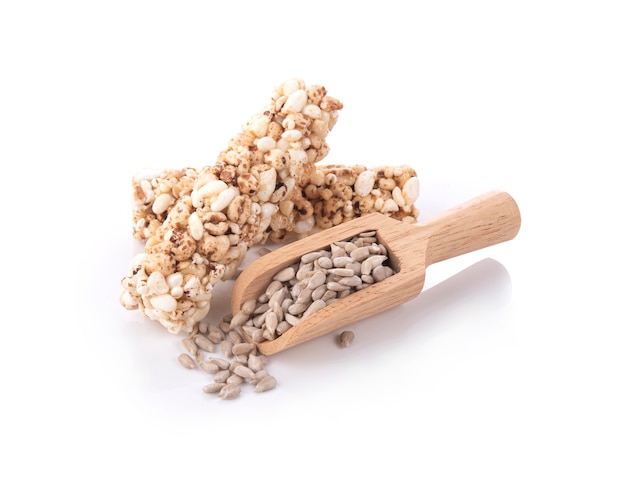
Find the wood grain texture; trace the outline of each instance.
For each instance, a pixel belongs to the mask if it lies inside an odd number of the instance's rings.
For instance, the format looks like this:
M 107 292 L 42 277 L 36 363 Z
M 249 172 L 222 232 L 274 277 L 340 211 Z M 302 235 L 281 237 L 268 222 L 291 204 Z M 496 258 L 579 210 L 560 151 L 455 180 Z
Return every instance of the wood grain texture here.
M 426 268 L 434 263 L 513 239 L 518 233 L 521 223 L 520 213 L 517 205 L 509 194 L 499 191 L 490 191 L 425 221 L 415 224 L 407 224 L 378 213 L 369 214 L 282 247 L 256 260 L 245 269 L 234 284 L 231 303 L 233 313 L 237 313 L 244 302 L 259 297 L 265 290 L 275 274 L 284 268 L 298 262 L 304 254 L 326 248 L 332 243 L 350 238 L 364 231 L 376 230 L 378 241 L 387 247 L 392 268 L 397 272 L 386 279 L 332 303 L 312 315 L 274 340 L 256 344 L 262 354 L 270 355 L 341 328 L 415 298 L 423 288 Z

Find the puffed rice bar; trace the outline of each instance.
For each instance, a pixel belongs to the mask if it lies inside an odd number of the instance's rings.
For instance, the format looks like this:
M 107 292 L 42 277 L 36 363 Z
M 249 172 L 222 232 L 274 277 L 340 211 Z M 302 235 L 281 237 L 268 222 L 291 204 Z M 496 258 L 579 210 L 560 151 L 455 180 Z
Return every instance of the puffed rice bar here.
M 333 128 L 343 106 L 340 101 L 327 95 L 324 86 L 307 86 L 300 78 L 285 82 L 276 88 L 268 106 L 250 119 L 219 156 L 215 165 L 200 169 L 190 194 L 179 197 L 163 222 L 146 241 L 143 253 L 137 255 L 131 262 L 128 273 L 122 280 L 121 304 L 128 309 L 139 309 L 146 317 L 158 321 L 171 332 L 188 331 L 209 312 L 213 285 L 236 271 L 250 246 L 265 241 L 271 232 L 270 224 L 283 214 L 285 201 L 292 201 L 297 215 L 310 216 L 312 212 L 298 210 L 298 185 L 314 171 L 315 164 L 328 154 L 327 135 Z
M 411 223 L 417 222 L 419 211 L 414 204 L 419 195 L 419 180 L 414 169 L 406 165 L 370 168 L 360 165 L 351 166 L 335 165 L 318 165 L 316 169 L 306 180 L 302 187 L 303 197 L 311 206 L 314 213 L 307 218 L 296 220 L 292 228 L 287 224 L 282 228 L 273 226 L 269 238 L 275 241 L 281 241 L 291 230 L 300 237 L 335 226 L 354 218 L 372 212 L 379 212 L 396 219 Z
M 415 221 L 419 213 L 414 204 L 419 194 L 419 182 L 415 171 L 407 166 L 388 166 L 369 169 L 361 165 L 350 166 L 336 165 L 316 165 L 315 170 L 302 182 L 303 186 L 296 186 L 300 191 L 294 192 L 294 197 L 306 199 L 299 204 L 301 211 L 312 210 L 313 214 L 297 223 L 292 201 L 284 201 L 280 205 L 283 215 L 272 219 L 269 238 L 278 243 L 293 231 L 300 236 L 336 225 L 369 212 L 376 211 L 407 221 Z M 132 229 L 134 238 L 144 241 L 151 237 L 162 224 L 178 199 L 191 193 L 195 181 L 198 177 L 198 170 L 193 168 L 143 171 L 132 178 L 133 204 Z

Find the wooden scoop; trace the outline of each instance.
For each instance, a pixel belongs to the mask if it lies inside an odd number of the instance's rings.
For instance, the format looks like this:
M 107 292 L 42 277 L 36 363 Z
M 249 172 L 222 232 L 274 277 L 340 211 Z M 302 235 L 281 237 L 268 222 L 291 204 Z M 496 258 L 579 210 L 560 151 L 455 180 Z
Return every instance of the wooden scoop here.
M 378 242 L 387 248 L 390 264 L 396 273 L 387 278 L 331 303 L 308 317 L 274 340 L 256 343 L 260 352 L 269 355 L 318 337 L 405 302 L 419 295 L 424 285 L 426 267 L 434 263 L 506 241 L 514 238 L 519 230 L 521 222 L 519 209 L 511 196 L 504 192 L 492 191 L 479 196 L 432 218 L 416 224 L 408 224 L 379 213 L 368 214 L 286 245 L 258 259 L 245 268 L 234 284 L 231 303 L 233 314 L 237 313 L 245 301 L 258 298 L 266 289 L 275 274 L 285 268 L 298 262 L 304 254 L 329 247 L 331 243 L 348 239 L 362 232 L 376 230 Z M 246 339 L 253 342 L 251 338 L 242 331 Z

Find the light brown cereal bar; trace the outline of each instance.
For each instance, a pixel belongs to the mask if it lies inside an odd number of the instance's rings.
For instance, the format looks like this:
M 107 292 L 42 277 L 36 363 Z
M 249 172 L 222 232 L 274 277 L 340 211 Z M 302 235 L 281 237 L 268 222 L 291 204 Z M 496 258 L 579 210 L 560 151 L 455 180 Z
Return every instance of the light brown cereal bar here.
M 379 212 L 400 220 L 413 223 L 417 221 L 419 211 L 414 204 L 419 194 L 419 180 L 414 169 L 408 166 L 391 166 L 370 168 L 360 165 L 351 166 L 335 165 L 318 165 L 316 169 L 306 180 L 302 187 L 303 198 L 311 205 L 313 212 L 309 217 L 297 219 L 292 227 L 273 227 L 269 237 L 278 242 L 287 233 L 292 231 L 299 236 L 303 236 L 338 225 L 351 219 L 372 212 Z
M 309 211 L 300 211 L 298 206 L 301 196 L 297 187 L 315 169 L 315 164 L 328 154 L 327 135 L 333 128 L 343 106 L 340 101 L 327 95 L 324 86 L 307 86 L 300 78 L 285 82 L 276 88 L 268 106 L 250 119 L 219 156 L 215 165 L 201 168 L 190 192 L 179 197 L 162 223 L 146 241 L 144 252 L 132 259 L 128 273 L 122 280 L 121 304 L 128 309 L 139 309 L 146 317 L 158 321 L 172 332 L 189 331 L 210 309 L 213 284 L 235 273 L 250 246 L 265 241 L 271 233 L 271 222 L 280 224 L 285 213 L 285 201 L 292 201 L 295 212 L 303 218 Z
M 300 236 L 336 225 L 368 212 L 377 211 L 405 221 L 415 221 L 419 213 L 414 205 L 419 193 L 419 182 L 415 171 L 407 166 L 388 166 L 369 169 L 361 165 L 350 166 L 336 165 L 317 165 L 312 173 L 302 181 L 302 186 L 296 185 L 293 197 L 299 201 L 300 211 L 312 211 L 311 215 L 298 213 L 294 208 L 294 200 L 280 202 L 279 207 L 284 214 L 271 219 L 269 239 L 278 243 L 293 232 Z M 143 171 L 132 177 L 133 205 L 132 229 L 134 238 L 144 241 L 151 237 L 164 221 L 178 199 L 191 193 L 194 183 L 198 176 L 198 170 L 193 168 Z

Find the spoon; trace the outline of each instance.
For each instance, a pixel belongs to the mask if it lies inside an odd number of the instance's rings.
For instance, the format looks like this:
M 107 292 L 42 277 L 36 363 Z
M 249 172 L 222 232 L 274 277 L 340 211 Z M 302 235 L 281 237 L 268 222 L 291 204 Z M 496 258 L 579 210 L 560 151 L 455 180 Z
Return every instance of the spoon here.
M 256 343 L 261 354 L 270 355 L 318 337 L 408 301 L 419 295 L 424 285 L 426 268 L 435 263 L 512 239 L 517 235 L 521 222 L 520 212 L 516 203 L 510 195 L 501 191 L 490 191 L 422 222 L 411 224 L 394 219 L 380 213 L 370 213 L 286 245 L 257 259 L 244 269 L 233 286 L 231 306 L 234 315 L 246 301 L 257 298 L 264 292 L 276 273 L 296 263 L 307 253 L 328 248 L 331 243 L 349 239 L 363 232 L 376 230 L 377 241 L 385 246 L 394 274 L 380 281 L 333 302 L 314 313 L 273 340 Z M 255 343 L 248 334 L 241 330 L 247 341 Z

